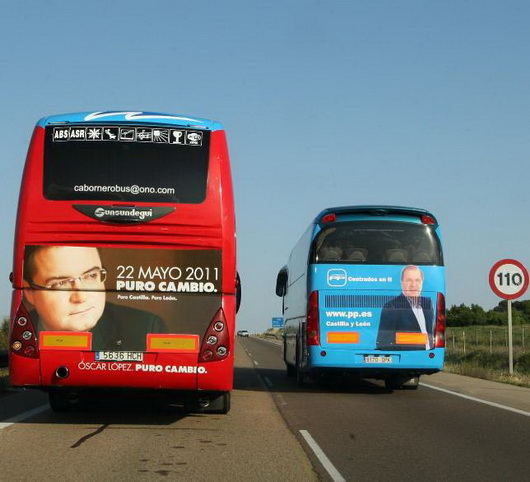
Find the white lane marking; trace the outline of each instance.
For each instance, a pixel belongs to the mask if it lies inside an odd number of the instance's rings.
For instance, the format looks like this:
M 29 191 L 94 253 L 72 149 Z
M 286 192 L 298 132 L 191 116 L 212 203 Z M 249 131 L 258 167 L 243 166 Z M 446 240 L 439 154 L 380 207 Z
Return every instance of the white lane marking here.
M 264 376 L 266 377 L 263 377 L 266 385 L 269 387 L 267 388 L 272 388 L 273 386 L 272 382 L 271 381 L 268 377 Z
M 253 360 L 254 365 L 257 366 L 260 364 L 255 360 Z
M 530 416 L 530 412 L 528 412 L 518 409 L 492 402 L 480 399 L 470 396 L 438 387 L 423 383 L 420 383 L 421 386 L 423 386 L 446 393 L 458 396 L 462 398 L 492 406 L 498 408 L 516 413 L 522 415 L 526 416 Z
M 331 477 L 334 482 L 345 482 L 345 480 L 328 458 L 307 430 L 300 430 L 301 435 L 302 435 L 315 454 L 326 470 Z
M 49 405 L 44 405 L 28 411 L 16 416 L 12 417 L 8 419 L 3 422 L 0 422 L 0 429 L 2 429 L 38 414 L 48 409 L 49 409 Z

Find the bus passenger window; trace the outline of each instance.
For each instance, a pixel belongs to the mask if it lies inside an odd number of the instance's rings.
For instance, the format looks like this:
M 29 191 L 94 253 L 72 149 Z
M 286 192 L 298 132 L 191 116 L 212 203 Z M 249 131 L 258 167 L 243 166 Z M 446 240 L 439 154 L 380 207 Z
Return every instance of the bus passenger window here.
M 323 262 L 327 262 L 340 261 L 342 256 L 342 249 L 338 247 L 330 246 L 322 246 L 319 252 L 318 257 L 318 261 Z
M 368 252 L 366 249 L 362 248 L 350 248 L 347 250 L 346 257 L 346 261 L 354 263 L 359 263 L 366 262 L 368 257 Z
M 414 255 L 413 262 L 415 264 L 428 264 L 432 263 L 432 256 L 428 254 L 428 253 L 424 251 L 420 251 Z
M 408 262 L 408 256 L 406 251 L 402 249 L 388 249 L 386 252 L 386 256 L 387 262 L 392 263 L 398 263 L 403 264 Z

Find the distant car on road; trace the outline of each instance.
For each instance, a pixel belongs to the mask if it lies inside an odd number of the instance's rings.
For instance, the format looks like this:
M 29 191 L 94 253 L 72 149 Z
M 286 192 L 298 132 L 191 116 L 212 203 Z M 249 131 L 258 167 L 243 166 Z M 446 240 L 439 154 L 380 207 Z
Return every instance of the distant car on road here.
M 237 336 L 245 337 L 249 337 L 249 332 L 246 330 L 240 330 L 238 331 L 237 332 Z

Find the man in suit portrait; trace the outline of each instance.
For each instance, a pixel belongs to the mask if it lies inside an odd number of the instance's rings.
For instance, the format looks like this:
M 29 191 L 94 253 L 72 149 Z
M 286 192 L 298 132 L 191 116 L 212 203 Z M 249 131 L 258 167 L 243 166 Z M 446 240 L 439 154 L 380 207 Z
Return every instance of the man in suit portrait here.
M 414 265 L 409 265 L 402 270 L 401 277 L 402 293 L 385 304 L 382 310 L 376 345 L 377 349 L 392 350 L 423 350 L 433 348 L 433 335 L 434 313 L 431 298 L 421 296 L 424 278 L 423 273 L 420 268 Z
M 146 349 L 146 334 L 151 333 L 160 333 L 165 331 L 163 321 L 157 316 L 148 312 L 107 302 L 105 288 L 106 271 L 103 267 L 98 249 L 93 247 L 57 246 L 26 246 L 24 266 L 24 287 L 25 299 L 32 307 L 30 315 L 36 326 L 37 331 L 88 331 L 92 333 L 92 350 L 141 351 Z

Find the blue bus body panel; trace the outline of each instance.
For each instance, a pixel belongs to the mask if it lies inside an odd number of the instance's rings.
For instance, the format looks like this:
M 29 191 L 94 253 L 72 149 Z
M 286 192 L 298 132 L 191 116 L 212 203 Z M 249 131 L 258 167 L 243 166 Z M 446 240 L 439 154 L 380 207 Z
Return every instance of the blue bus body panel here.
M 319 290 L 320 347 L 310 347 L 310 366 L 315 367 L 360 368 L 443 369 L 444 349 L 398 350 L 378 349 L 376 343 L 382 313 L 385 305 L 402 295 L 401 276 L 404 265 L 357 265 L 313 264 L 308 267 L 309 275 L 308 292 Z M 428 301 L 432 310 L 431 333 L 434 329 L 438 293 L 445 294 L 445 268 L 441 266 L 420 266 L 424 276 L 424 281 L 421 296 Z M 377 363 L 374 357 L 389 356 L 384 363 Z M 322 350 L 326 352 L 325 356 L 321 355 Z
M 427 210 L 412 207 L 379 205 L 333 207 L 321 211 L 313 220 L 306 232 L 292 250 L 285 272 L 288 280 L 284 296 L 284 316 L 286 321 L 284 335 L 284 359 L 288 367 L 295 367 L 302 372 L 343 371 L 370 378 L 415 377 L 422 374 L 434 373 L 443 369 L 445 347 L 435 348 L 436 336 L 443 336 L 444 315 L 443 306 L 438 307 L 439 301 L 445 304 L 445 271 L 441 246 L 442 239 L 438 222 L 435 216 Z M 322 237 L 322 244 L 315 243 L 323 231 L 345 223 L 351 226 L 359 221 L 366 230 L 367 223 L 380 221 L 428 226 L 434 231 L 440 244 L 438 254 L 433 246 L 432 256 L 423 259 L 412 250 L 403 262 L 378 255 L 378 250 L 383 251 L 383 245 L 374 244 L 374 250 L 360 243 L 355 245 L 339 235 L 328 245 L 332 252 L 335 246 L 339 248 L 336 255 L 329 256 L 320 248 L 325 248 L 326 236 Z M 405 296 L 401 278 L 403 270 L 408 265 L 420 270 L 423 276 L 419 293 L 414 302 Z M 311 292 L 318 292 L 318 342 L 309 313 Z M 364 250 L 364 259 L 344 255 L 349 248 Z M 389 242 L 387 249 L 394 248 Z
M 383 355 L 392 357 L 392 363 L 367 363 L 366 360 L 373 356 L 377 355 L 381 356 L 382 352 L 354 349 L 345 349 L 335 348 L 332 350 L 326 350 L 326 354 L 322 356 L 322 348 L 313 346 L 309 346 L 309 359 L 312 368 L 328 368 L 348 370 L 365 370 L 365 371 L 378 369 L 393 370 L 416 370 L 421 372 L 432 371 L 438 371 L 443 369 L 445 348 L 438 348 L 427 351 L 385 351 Z
M 222 125 L 216 121 L 190 116 L 175 114 L 159 113 L 136 111 L 99 111 L 95 112 L 84 112 L 63 114 L 45 117 L 39 120 L 37 126 L 44 127 L 54 124 L 69 124 L 92 123 L 96 124 L 115 123 L 125 124 L 129 123 L 134 124 L 159 124 L 215 131 L 223 129 Z

